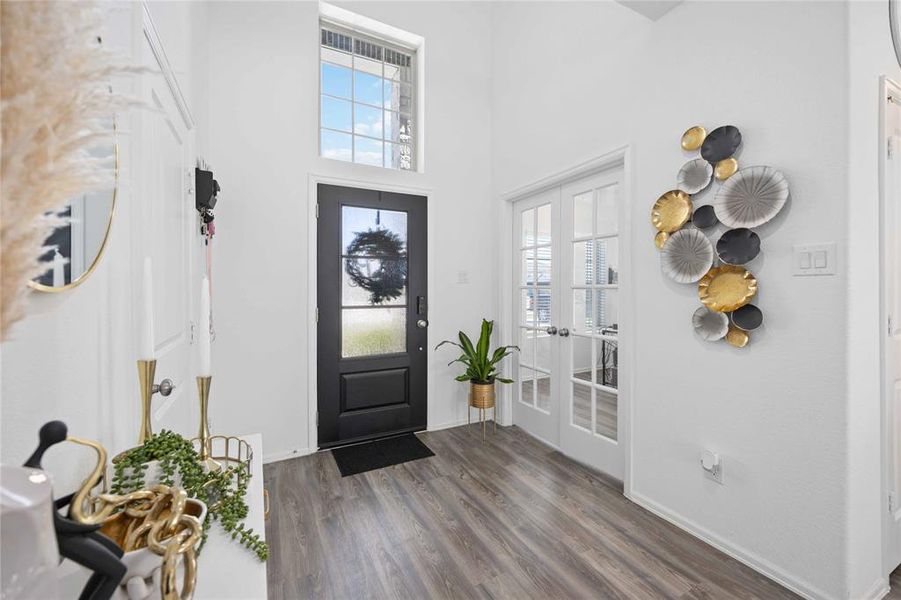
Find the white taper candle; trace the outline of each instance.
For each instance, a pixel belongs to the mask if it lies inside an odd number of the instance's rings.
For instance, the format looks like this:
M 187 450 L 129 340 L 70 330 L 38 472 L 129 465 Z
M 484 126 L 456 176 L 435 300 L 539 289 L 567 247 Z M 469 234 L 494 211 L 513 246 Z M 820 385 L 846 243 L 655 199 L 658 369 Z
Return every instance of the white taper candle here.
M 199 376 L 211 376 L 211 304 L 209 279 L 205 276 L 202 281 L 200 301 L 199 336 Z
M 139 316 L 140 322 L 140 327 L 138 355 L 139 360 L 151 360 L 155 359 L 155 343 L 153 315 L 153 294 L 152 271 L 152 262 L 150 257 L 145 257 L 143 267 L 143 282 L 141 294 L 141 312 Z

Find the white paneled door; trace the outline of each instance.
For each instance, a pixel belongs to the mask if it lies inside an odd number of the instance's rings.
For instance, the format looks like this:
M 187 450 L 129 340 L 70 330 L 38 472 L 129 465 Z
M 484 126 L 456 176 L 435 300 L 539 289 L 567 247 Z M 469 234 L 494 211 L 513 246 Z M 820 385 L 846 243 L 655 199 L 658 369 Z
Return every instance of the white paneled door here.
M 882 172 L 882 236 L 883 278 L 882 295 L 883 335 L 883 388 L 885 412 L 884 419 L 886 430 L 886 479 L 887 505 L 885 529 L 886 575 L 901 563 L 901 274 L 901 235 L 901 132 L 901 93 L 896 89 L 889 97 L 885 112 L 884 158 Z
M 197 320 L 192 311 L 200 286 L 195 248 L 199 242 L 196 213 L 193 206 L 192 121 L 177 81 L 168 64 L 146 7 L 144 11 L 144 37 L 142 41 L 142 60 L 148 71 L 140 80 L 140 94 L 147 108 L 140 111 L 135 134 L 135 198 L 140 200 L 135 208 L 135 229 L 142 248 L 134 260 L 135 291 L 140 294 L 141 266 L 145 257 L 151 257 L 153 276 L 154 346 L 157 359 L 156 380 L 170 379 L 176 387 L 168 398 L 158 394 L 153 397 L 152 424 L 155 433 L 166 427 L 184 435 L 193 435 L 196 430 L 196 387 L 193 368 L 191 323 Z
M 622 215 L 622 169 L 613 169 L 575 180 L 514 203 L 514 296 L 519 352 L 513 422 L 581 462 L 622 480 L 624 459 L 620 436 L 622 414 L 619 408 L 619 287 L 621 268 L 619 238 Z

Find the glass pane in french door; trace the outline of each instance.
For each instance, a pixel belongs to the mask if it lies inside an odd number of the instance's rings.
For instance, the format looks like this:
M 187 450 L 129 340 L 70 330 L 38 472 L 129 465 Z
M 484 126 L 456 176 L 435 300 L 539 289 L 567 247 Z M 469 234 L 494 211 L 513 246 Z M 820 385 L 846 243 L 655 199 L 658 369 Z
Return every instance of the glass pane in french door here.
M 552 304 L 552 274 L 553 264 L 552 203 L 545 203 L 522 211 L 519 244 L 519 271 L 517 276 L 519 301 L 518 343 L 520 347 L 519 360 L 520 368 L 518 388 L 520 402 L 549 413 L 552 391 L 552 357 L 551 336 L 547 330 L 551 326 Z
M 618 316 L 619 257 L 618 228 L 619 188 L 616 183 L 577 193 L 565 200 L 572 203 L 571 255 L 572 259 L 571 279 L 568 283 L 571 307 L 571 321 L 567 324 L 572 333 L 571 357 L 571 425 L 610 440 L 617 440 L 618 376 L 618 351 L 617 346 Z

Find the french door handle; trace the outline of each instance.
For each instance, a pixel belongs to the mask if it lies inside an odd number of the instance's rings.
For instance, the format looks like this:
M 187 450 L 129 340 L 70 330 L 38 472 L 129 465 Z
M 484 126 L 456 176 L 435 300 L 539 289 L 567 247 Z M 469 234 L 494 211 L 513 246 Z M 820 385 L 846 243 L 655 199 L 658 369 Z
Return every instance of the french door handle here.
M 553 326 L 550 326 L 546 328 L 546 333 L 550 335 L 555 335 L 559 332 L 557 328 Z
M 419 319 L 416 324 L 418 328 L 423 329 L 427 328 L 428 326 L 428 320 L 424 319 Z
M 561 328 L 559 331 L 559 336 L 562 337 L 568 337 L 570 333 L 568 329 L 566 328 Z

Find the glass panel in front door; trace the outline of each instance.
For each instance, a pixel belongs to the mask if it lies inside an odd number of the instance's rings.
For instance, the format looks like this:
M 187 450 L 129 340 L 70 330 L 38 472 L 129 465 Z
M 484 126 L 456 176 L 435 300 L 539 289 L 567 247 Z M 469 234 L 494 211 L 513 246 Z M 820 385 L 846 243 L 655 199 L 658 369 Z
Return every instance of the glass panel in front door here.
M 552 355 L 551 340 L 546 328 L 551 327 L 552 293 L 552 205 L 547 203 L 522 211 L 521 216 L 519 291 L 520 302 L 519 321 L 520 371 L 518 380 L 519 398 L 521 402 L 544 412 L 550 412 L 552 385 Z
M 343 206 L 342 211 L 342 241 L 341 264 L 337 267 L 342 269 L 342 307 L 341 314 L 342 336 L 342 357 L 347 358 L 406 352 L 407 297 L 406 292 L 408 263 L 407 250 L 407 214 L 402 212 L 350 206 Z
M 619 185 L 613 184 L 573 196 L 572 251 L 573 266 L 570 286 L 572 307 L 571 382 L 572 391 L 570 413 L 573 426 L 613 440 L 617 440 L 618 378 L 618 296 L 619 272 L 618 219 Z

